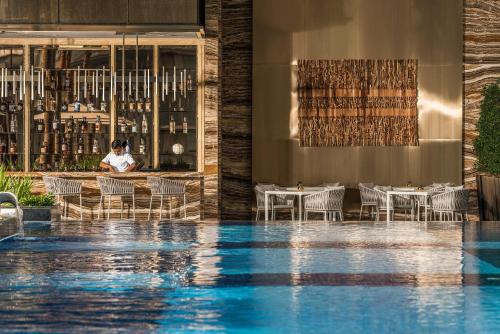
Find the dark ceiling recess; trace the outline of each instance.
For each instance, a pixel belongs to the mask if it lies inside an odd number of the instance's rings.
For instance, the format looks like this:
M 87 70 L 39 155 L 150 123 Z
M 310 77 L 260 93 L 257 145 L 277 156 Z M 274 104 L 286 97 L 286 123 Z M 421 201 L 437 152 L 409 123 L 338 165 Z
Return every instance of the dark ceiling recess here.
M 31 26 L 33 30 L 40 30 L 41 26 L 45 28 L 53 26 L 55 30 L 62 30 L 67 26 L 76 25 L 80 26 L 85 25 L 100 26 L 104 27 L 121 25 L 132 26 L 142 26 L 161 27 L 163 31 L 174 30 L 189 30 L 198 28 L 204 25 L 204 0 L 76 0 L 0 0 L 0 29 L 10 29 L 19 26 Z

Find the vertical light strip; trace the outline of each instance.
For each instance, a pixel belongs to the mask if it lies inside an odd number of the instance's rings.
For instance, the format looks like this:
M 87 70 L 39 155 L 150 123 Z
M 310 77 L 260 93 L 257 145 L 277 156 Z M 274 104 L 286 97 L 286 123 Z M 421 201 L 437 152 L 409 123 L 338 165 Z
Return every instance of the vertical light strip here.
M 77 71 L 77 100 L 80 101 L 80 66 L 78 66 Z
M 31 94 L 30 96 L 32 101 L 33 101 L 34 91 L 34 69 L 32 64 L 31 66 Z
M 165 70 L 163 65 L 162 67 L 162 100 L 164 103 L 165 91 Z
M 176 68 L 174 65 L 173 81 L 173 100 L 176 101 L 176 91 L 177 87 L 176 82 Z
M 160 125 L 159 108 L 160 108 L 159 101 L 159 95 L 155 93 L 153 100 L 152 130 L 153 134 L 153 168 L 158 169 L 160 166 L 160 161 L 159 152 L 161 143 L 160 142 L 160 137 L 159 133 L 160 129 Z M 155 73 L 159 73 L 159 46 L 155 44 L 153 51 L 153 70 Z M 155 87 L 158 87 L 157 76 L 156 79 L 156 83 Z M 165 92 L 162 90 L 162 94 Z
M 12 77 L 13 75 L 12 81 L 13 95 L 16 95 L 16 89 L 17 85 L 16 78 L 16 73 L 14 69 L 12 72 Z
M 105 66 L 103 66 L 102 79 L 102 86 L 103 84 L 102 91 L 102 99 L 104 102 L 105 98 L 105 89 L 106 79 L 105 81 L 106 75 L 105 70 Z
M 84 72 L 84 101 L 87 97 L 87 69 L 85 69 Z

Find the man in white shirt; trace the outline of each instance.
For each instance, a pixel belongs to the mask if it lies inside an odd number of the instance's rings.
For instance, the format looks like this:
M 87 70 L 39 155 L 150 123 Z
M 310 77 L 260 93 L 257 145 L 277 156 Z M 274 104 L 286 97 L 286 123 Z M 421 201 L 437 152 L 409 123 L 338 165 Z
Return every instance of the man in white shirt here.
M 131 154 L 126 152 L 123 148 L 120 140 L 114 140 L 112 143 L 112 150 L 100 163 L 100 167 L 107 170 L 111 172 L 130 172 L 136 169 L 137 165 Z

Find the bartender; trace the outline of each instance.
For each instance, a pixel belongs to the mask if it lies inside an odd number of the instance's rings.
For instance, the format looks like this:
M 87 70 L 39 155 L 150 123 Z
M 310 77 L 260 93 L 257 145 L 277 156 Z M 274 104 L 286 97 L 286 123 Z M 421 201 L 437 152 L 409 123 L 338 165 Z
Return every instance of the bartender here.
M 120 140 L 114 140 L 111 145 L 113 150 L 100 162 L 100 167 L 111 172 L 117 172 L 119 173 L 136 171 L 137 165 L 134 159 L 131 154 L 125 151 Z

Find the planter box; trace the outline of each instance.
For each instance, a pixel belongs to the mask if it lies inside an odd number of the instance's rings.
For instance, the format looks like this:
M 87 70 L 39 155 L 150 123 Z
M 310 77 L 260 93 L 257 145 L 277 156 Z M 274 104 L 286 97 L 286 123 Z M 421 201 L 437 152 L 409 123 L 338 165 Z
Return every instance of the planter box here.
M 476 179 L 477 183 L 478 195 L 478 204 L 480 219 L 482 221 L 500 221 L 500 177 L 489 176 L 483 175 L 478 175 Z
M 54 207 L 20 207 L 23 212 L 23 222 L 50 222 L 55 220 L 55 213 L 53 212 Z

